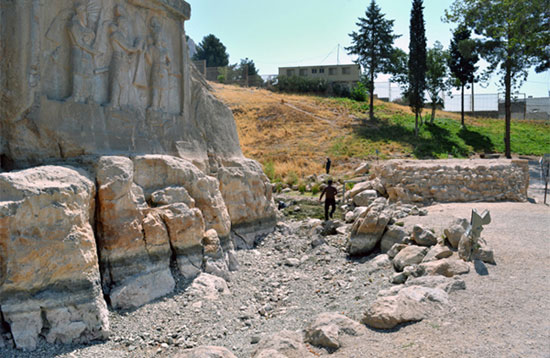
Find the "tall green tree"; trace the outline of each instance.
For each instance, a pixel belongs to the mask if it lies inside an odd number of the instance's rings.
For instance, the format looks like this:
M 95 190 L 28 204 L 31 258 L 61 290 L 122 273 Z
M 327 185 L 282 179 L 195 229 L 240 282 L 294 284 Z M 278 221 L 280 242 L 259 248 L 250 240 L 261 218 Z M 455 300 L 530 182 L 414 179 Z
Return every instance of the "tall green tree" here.
M 352 46 L 346 48 L 349 54 L 353 54 L 358 56 L 356 62 L 362 66 L 365 72 L 366 85 L 369 92 L 370 97 L 369 116 L 371 120 L 374 118 L 374 79 L 378 73 L 390 73 L 391 67 L 391 59 L 394 52 L 393 44 L 395 39 L 401 35 L 393 35 L 393 26 L 394 20 L 387 20 L 374 0 L 372 0 L 365 13 L 365 17 L 360 17 L 356 24 L 359 28 L 358 32 L 353 32 L 349 35 L 352 39 Z
M 193 56 L 193 60 L 206 60 L 206 67 L 223 67 L 229 65 L 229 56 L 224 45 L 217 37 L 212 34 L 209 34 L 203 38 L 197 47 L 197 53 Z
M 415 135 L 418 136 L 418 122 L 424 106 L 424 95 L 426 88 L 426 72 L 427 68 L 426 59 L 426 46 L 425 25 L 423 15 L 423 0 L 413 0 L 410 21 L 410 39 L 409 48 L 408 77 L 409 81 L 408 90 L 408 95 L 409 105 L 415 114 Z
M 434 122 L 437 106 L 443 104 L 443 99 L 441 94 L 448 90 L 448 81 L 446 80 L 448 73 L 447 62 L 448 52 L 444 50 L 442 44 L 438 41 L 436 41 L 433 48 L 428 49 L 427 54 L 427 61 L 426 84 L 427 90 L 431 99 L 432 111 L 430 122 L 432 125 Z
M 450 70 L 452 75 L 455 80 L 455 84 L 461 89 L 461 122 L 462 126 L 465 126 L 464 113 L 464 88 L 469 83 L 473 84 L 475 77 L 475 73 L 478 68 L 474 65 L 478 62 L 479 58 L 471 46 L 472 41 L 470 37 L 470 30 L 463 26 L 459 26 L 453 33 L 453 37 L 450 44 L 450 52 L 448 60 Z
M 542 71 L 550 67 L 548 56 L 550 52 L 549 0 L 455 0 L 450 9 L 446 14 L 447 20 L 463 25 L 480 37 L 477 46 L 481 56 L 489 63 L 487 74 L 497 72 L 501 77 L 501 82 L 504 86 L 505 94 L 505 156 L 511 159 L 511 140 L 510 136 L 511 112 L 511 95 L 513 87 L 519 84 L 527 78 L 528 69 L 535 65 L 537 70 Z

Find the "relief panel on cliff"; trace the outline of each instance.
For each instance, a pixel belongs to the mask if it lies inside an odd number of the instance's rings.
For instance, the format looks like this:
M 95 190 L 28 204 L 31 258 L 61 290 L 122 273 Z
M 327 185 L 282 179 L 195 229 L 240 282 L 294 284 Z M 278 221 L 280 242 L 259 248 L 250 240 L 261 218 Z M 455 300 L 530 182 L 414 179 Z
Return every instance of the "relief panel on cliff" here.
M 174 12 L 166 1 L 144 0 L 79 0 L 75 1 L 55 0 L 42 7 L 41 22 L 46 27 L 42 41 L 42 93 L 52 100 L 103 105 L 118 110 L 132 109 L 149 110 L 170 113 L 180 113 L 182 109 L 182 85 L 183 67 L 182 40 L 183 28 L 182 23 L 185 18 L 174 16 Z

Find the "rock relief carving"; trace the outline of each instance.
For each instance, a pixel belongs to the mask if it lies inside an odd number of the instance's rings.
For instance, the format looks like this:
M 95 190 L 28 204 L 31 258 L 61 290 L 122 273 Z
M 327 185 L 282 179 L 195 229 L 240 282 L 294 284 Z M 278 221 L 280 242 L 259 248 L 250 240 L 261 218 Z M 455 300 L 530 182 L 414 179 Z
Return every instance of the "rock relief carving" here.
M 82 2 L 75 3 L 75 13 L 69 24 L 68 31 L 71 44 L 71 50 L 73 77 L 72 90 L 72 101 L 84 103 L 93 100 L 94 90 L 94 71 L 96 71 L 94 57 L 100 54 L 94 47 L 96 40 L 96 32 L 89 26 L 88 17 L 88 6 Z
M 166 108 L 166 101 L 169 96 L 170 84 L 170 68 L 171 60 L 167 46 L 163 36 L 162 25 L 156 16 L 151 18 L 150 26 L 152 34 L 152 43 L 149 47 L 145 55 L 148 65 L 151 66 L 150 75 L 151 104 L 150 108 L 154 110 L 162 110 Z
M 130 96 L 134 94 L 132 90 L 132 85 L 145 86 L 146 80 L 145 70 L 140 56 L 144 48 L 144 44 L 142 39 L 131 34 L 130 28 L 130 24 L 125 7 L 119 5 L 115 7 L 115 21 L 111 27 L 111 32 L 110 37 L 113 50 L 110 72 L 111 78 L 110 89 L 110 95 L 111 105 L 116 108 L 130 105 Z
M 132 108 L 167 113 L 181 113 L 182 97 L 182 81 L 184 56 L 181 52 L 179 40 L 183 33 L 183 23 L 189 15 L 178 10 L 173 3 L 164 0 L 77 0 L 70 2 L 71 6 L 47 15 L 49 25 L 45 35 L 44 55 L 46 66 L 43 70 L 44 80 L 42 85 L 43 93 L 51 100 L 98 104 L 124 110 Z

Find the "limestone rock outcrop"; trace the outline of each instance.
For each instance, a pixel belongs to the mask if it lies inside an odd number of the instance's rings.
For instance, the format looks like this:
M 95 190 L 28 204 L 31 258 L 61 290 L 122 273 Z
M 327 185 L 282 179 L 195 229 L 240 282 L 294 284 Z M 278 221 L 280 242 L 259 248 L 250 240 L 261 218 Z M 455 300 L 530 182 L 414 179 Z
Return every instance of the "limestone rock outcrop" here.
M 107 307 L 101 289 L 96 245 L 92 225 L 94 221 L 95 200 L 95 187 L 92 179 L 83 171 L 71 167 L 43 166 L 27 170 L 0 174 L 0 311 L 8 324 L 16 346 L 25 349 L 35 349 L 40 334 L 50 343 L 59 342 L 63 343 L 80 342 L 107 337 L 109 332 Z
M 271 232 L 276 224 L 276 209 L 272 199 L 272 187 L 268 179 L 257 162 L 244 159 L 242 160 L 224 161 L 217 171 L 217 177 L 220 183 L 220 190 L 228 211 L 231 221 L 234 239 L 237 248 L 251 248 L 257 236 L 263 233 Z
M 84 2 L 52 1 L 46 6 L 27 1 L 2 1 L 0 16 L 0 253 L 0 308 L 18 347 L 33 348 L 40 334 L 51 342 L 81 342 L 106 337 L 109 328 L 104 293 L 113 308 L 133 308 L 172 292 L 178 275 L 187 281 L 207 272 L 229 279 L 229 272 L 238 267 L 233 251 L 236 247 L 251 247 L 260 236 L 274 229 L 276 216 L 269 182 L 258 163 L 243 157 L 232 112 L 211 94 L 211 88 L 189 60 L 184 24 L 191 16 L 190 5 L 183 0 L 89 0 Z

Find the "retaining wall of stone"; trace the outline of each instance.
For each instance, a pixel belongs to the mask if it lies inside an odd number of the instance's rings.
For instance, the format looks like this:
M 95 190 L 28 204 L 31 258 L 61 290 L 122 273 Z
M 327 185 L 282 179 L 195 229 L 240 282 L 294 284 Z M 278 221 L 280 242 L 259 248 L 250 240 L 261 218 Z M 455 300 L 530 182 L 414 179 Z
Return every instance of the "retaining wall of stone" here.
M 406 202 L 457 202 L 494 201 L 527 201 L 527 194 L 529 179 L 528 161 L 522 160 L 497 159 L 493 160 L 479 159 L 469 159 L 465 160 L 390 160 L 373 167 L 372 172 L 376 177 L 380 178 L 391 200 Z

